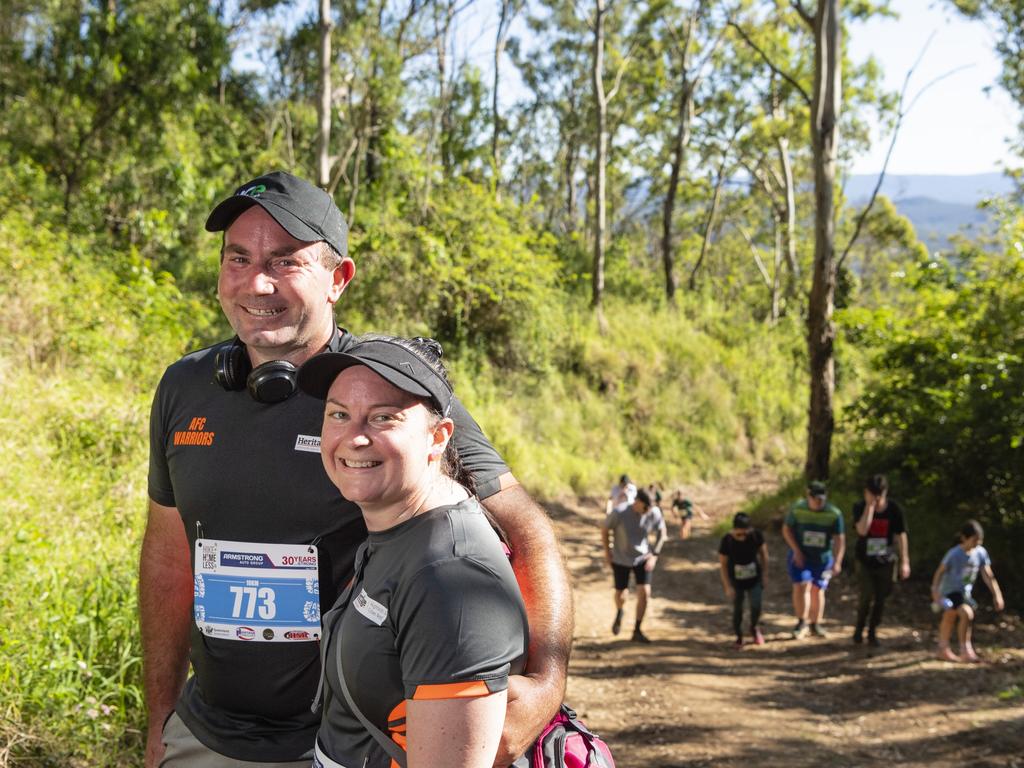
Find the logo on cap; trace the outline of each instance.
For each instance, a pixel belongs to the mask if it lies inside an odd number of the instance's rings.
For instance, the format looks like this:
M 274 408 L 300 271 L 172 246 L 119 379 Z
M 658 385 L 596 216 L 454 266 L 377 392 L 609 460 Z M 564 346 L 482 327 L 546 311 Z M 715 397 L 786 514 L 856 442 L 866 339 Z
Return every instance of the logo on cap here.
M 266 187 L 263 183 L 258 185 L 255 185 L 239 192 L 238 194 L 242 196 L 257 197 L 261 194 L 266 191 Z

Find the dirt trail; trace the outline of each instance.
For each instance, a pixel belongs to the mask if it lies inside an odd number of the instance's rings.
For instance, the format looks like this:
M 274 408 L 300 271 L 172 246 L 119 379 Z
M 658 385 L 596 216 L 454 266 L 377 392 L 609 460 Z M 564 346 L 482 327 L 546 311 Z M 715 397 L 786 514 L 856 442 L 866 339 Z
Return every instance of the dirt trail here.
M 631 594 L 621 636 L 611 636 L 613 612 L 611 578 L 600 557 L 598 524 L 603 512 L 603 499 L 572 499 L 549 505 L 576 587 L 576 633 L 567 699 L 612 746 L 619 768 L 667 768 L 671 766 L 778 766 L 787 768 L 901 765 L 938 767 L 970 765 L 974 768 L 1024 768 L 1024 696 L 998 696 L 1015 684 L 1024 686 L 1024 628 L 1019 619 L 982 610 L 975 638 L 985 663 L 971 667 L 933 660 L 935 621 L 927 606 L 927 573 L 896 587 L 880 635 L 884 647 L 873 655 L 850 642 L 856 599 L 852 573 L 841 574 L 830 588 L 826 619 L 827 639 L 791 641 L 790 586 L 784 570 L 784 545 L 777 531 L 766 531 L 771 552 L 763 624 L 768 643 L 734 650 L 729 617 L 718 574 L 716 522 L 728 518 L 745 499 L 773 487 L 774 478 L 760 470 L 716 484 L 689 488 L 692 497 L 713 519 L 697 520 L 693 538 L 681 542 L 675 521 L 669 520 L 670 540 L 663 553 L 654 582 L 654 599 L 643 627 L 653 642 L 645 647 L 628 641 L 635 602 Z

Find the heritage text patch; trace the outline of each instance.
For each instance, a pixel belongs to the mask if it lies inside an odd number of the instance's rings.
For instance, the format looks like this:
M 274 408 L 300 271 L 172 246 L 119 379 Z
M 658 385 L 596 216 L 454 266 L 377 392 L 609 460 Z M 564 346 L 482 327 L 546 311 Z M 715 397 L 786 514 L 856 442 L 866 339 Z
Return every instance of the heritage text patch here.
M 321 440 L 320 436 L 313 436 L 298 434 L 294 448 L 296 451 L 300 451 L 316 453 L 320 453 L 321 444 Z

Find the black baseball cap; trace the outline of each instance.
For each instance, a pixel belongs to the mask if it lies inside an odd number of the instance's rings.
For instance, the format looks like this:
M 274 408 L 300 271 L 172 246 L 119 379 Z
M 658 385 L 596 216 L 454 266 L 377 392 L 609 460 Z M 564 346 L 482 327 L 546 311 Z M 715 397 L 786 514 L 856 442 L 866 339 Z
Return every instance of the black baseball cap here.
M 287 172 L 277 171 L 259 177 L 242 185 L 229 197 L 216 206 L 207 219 L 205 229 L 211 232 L 226 230 L 244 211 L 258 204 L 284 229 L 293 237 L 304 242 L 326 242 L 344 257 L 348 254 L 348 229 L 346 221 L 331 196 L 321 189 Z
M 739 512 L 734 515 L 733 522 L 733 528 L 738 529 L 748 529 L 752 527 L 752 523 L 748 514 L 741 512 Z
M 336 377 L 344 370 L 352 366 L 365 365 L 396 387 L 411 394 L 432 400 L 444 416 L 449 414 L 453 393 L 449 383 L 417 354 L 396 341 L 385 339 L 373 339 L 358 342 L 343 352 L 325 352 L 312 357 L 300 367 L 298 374 L 298 385 L 301 390 L 312 397 L 325 400 Z
M 807 489 L 809 495 L 817 497 L 826 497 L 826 484 L 818 480 L 809 482 Z

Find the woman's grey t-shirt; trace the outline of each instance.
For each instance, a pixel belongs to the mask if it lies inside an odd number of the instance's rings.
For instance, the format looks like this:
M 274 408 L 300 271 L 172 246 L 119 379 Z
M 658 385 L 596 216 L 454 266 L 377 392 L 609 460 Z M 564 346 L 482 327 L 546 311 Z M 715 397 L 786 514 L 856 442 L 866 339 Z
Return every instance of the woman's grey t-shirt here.
M 327 695 L 318 740 L 324 754 L 345 766 L 387 767 L 391 760 L 349 710 L 339 683 L 339 664 L 343 666 L 349 691 L 365 716 L 404 748 L 406 700 L 487 695 L 507 688 L 509 674 L 519 673 L 524 668 L 528 637 L 525 609 L 508 557 L 475 498 L 456 505 L 436 508 L 386 531 L 370 533 L 348 605 L 325 615 L 323 624 L 330 632 L 325 657 Z

